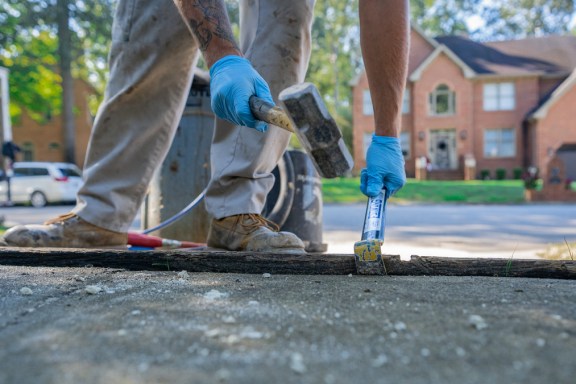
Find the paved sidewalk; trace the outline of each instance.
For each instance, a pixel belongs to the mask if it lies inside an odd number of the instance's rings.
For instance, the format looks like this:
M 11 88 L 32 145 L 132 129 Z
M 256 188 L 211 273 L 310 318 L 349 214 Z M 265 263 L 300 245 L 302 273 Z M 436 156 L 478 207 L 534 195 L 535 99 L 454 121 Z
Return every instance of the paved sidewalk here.
M 575 281 L 541 279 L 449 277 L 393 277 L 261 275 L 161 272 L 139 272 L 94 268 L 40 268 L 0 266 L 0 383 L 285 383 L 573 383 L 576 376 L 576 306 L 574 302 Z

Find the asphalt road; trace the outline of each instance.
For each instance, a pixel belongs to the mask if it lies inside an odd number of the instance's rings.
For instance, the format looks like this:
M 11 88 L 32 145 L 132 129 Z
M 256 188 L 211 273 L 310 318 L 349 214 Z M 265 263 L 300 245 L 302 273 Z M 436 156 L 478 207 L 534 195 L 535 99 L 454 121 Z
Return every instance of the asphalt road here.
M 387 220 L 385 244 L 385 252 L 389 254 L 400 254 L 404 259 L 413 254 L 424 256 L 498 257 L 534 258 L 551 243 L 576 242 L 576 204 L 477 205 L 433 205 L 417 204 L 405 205 L 389 204 L 387 210 Z M 324 242 L 328 244 L 328 251 L 334 253 L 353 253 L 353 242 L 358 240 L 362 228 L 365 209 L 364 204 L 337 205 L 325 204 L 323 212 Z M 4 216 L 8 224 L 40 223 L 48 219 L 69 211 L 73 207 L 69 205 L 40 208 L 18 207 L 0 208 L 0 216 Z M 134 229 L 139 229 L 140 222 L 138 218 L 134 224 Z

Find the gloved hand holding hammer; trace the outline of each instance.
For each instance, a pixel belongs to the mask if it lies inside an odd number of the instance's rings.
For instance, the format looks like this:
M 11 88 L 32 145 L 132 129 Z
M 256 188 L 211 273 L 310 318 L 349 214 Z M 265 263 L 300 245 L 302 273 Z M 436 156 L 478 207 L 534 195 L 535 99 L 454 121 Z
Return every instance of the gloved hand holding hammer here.
M 268 124 L 255 118 L 250 110 L 248 99 L 254 95 L 272 104 L 274 104 L 268 84 L 252 66 L 248 60 L 239 56 L 230 55 L 222 58 L 212 65 L 210 69 L 211 83 L 210 81 L 211 101 L 211 106 L 214 112 L 218 117 L 232 122 L 238 125 L 251 127 L 261 132 L 266 132 Z

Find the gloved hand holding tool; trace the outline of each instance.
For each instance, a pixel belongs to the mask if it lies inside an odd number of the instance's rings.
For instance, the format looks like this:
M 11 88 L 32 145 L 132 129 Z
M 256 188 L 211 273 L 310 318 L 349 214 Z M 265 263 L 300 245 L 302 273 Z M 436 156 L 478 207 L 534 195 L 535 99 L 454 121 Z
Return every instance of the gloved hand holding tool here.
M 272 104 L 274 104 L 268 84 L 252 66 L 248 60 L 239 56 L 230 55 L 222 58 L 215 62 L 210 69 L 210 73 L 211 79 L 210 83 L 211 101 L 211 106 L 214 112 L 218 117 L 232 122 L 238 125 L 251 127 L 261 132 L 266 132 L 268 125 L 265 121 L 256 120 L 249 107 L 249 98 L 254 95 Z
M 369 197 L 366 212 L 361 241 L 355 243 L 354 248 L 356 268 L 358 274 L 373 275 L 382 275 L 387 273 L 382 258 L 381 246 L 384 240 L 385 224 L 385 210 L 387 199 L 404 185 L 406 181 L 404 166 L 404 160 L 401 150 L 399 139 L 395 137 L 379 136 L 374 135 L 366 157 L 367 168 L 362 170 L 361 177 L 361 191 Z
M 402 188 L 406 181 L 404 165 L 404 160 L 401 149 L 399 139 L 395 137 L 379 136 L 373 135 L 371 144 L 367 152 L 366 161 L 367 167 L 361 171 L 361 192 L 368 196 L 373 197 L 377 195 L 385 188 L 392 195 L 397 191 Z

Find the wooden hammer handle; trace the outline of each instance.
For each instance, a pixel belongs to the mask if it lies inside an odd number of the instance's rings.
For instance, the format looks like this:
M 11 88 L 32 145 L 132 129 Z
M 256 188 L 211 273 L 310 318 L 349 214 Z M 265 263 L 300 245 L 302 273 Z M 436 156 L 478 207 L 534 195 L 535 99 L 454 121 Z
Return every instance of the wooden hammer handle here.
M 280 107 L 276 106 L 256 96 L 250 96 L 249 102 L 251 111 L 257 119 L 279 127 L 293 133 L 295 132 L 291 121 L 285 112 Z

